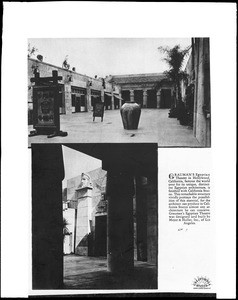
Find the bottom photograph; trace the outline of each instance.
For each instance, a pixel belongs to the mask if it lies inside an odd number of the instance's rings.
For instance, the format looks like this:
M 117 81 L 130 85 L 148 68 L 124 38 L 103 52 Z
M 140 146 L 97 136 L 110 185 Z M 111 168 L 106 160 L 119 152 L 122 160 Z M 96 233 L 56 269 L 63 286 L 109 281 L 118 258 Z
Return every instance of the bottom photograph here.
M 158 259 L 158 177 L 157 144 L 112 144 L 32 144 L 31 148 L 32 152 L 32 289 L 75 289 L 84 290 L 157 289 Z

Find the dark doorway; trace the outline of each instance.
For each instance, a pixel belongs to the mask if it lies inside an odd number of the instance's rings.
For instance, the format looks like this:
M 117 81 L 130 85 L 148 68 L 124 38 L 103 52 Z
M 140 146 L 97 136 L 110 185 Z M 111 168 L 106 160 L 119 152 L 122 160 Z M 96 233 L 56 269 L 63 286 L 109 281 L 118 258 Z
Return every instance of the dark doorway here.
M 142 108 L 143 105 L 143 91 L 141 90 L 134 90 L 134 101 L 140 105 L 141 105 Z
M 80 104 L 81 100 L 80 102 L 80 96 L 76 96 L 75 103 L 75 112 L 80 112 Z
M 72 94 L 72 107 L 75 107 L 75 111 L 73 112 L 81 112 L 86 111 L 86 103 L 85 99 L 86 101 L 85 95 L 78 95 Z
M 154 90 L 148 90 L 147 93 L 147 108 L 157 108 L 157 102 L 156 91 Z
M 106 256 L 107 254 L 107 216 L 105 215 L 101 216 L 96 216 L 95 219 L 95 256 Z
M 112 98 L 111 100 L 112 97 L 106 94 L 105 95 L 105 108 L 106 110 L 111 109 L 112 109 L 111 105 L 112 107 Z
M 161 89 L 161 103 L 160 108 L 170 108 L 171 106 L 171 90 L 169 89 Z
M 75 107 L 76 99 L 76 95 L 75 94 L 71 94 L 71 98 L 72 104 L 71 102 L 72 106 L 72 112 L 75 112 Z
M 80 100 L 80 111 L 82 112 L 87 111 L 86 104 L 86 99 L 85 95 L 81 95 Z
M 122 91 L 122 97 L 123 101 L 122 99 L 122 103 L 123 105 L 126 101 L 130 101 L 130 91 L 128 90 L 124 90 L 126 91 Z

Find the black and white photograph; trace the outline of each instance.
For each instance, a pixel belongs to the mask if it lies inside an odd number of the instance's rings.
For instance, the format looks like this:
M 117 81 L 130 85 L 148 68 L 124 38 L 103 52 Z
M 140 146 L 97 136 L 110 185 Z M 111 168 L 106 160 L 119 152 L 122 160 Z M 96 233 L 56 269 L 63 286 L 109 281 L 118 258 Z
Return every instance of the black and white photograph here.
M 53 38 L 41 39 L 33 38 L 28 40 L 28 116 L 29 148 L 32 143 L 62 142 L 73 143 L 106 143 L 111 142 L 120 143 L 141 143 L 150 142 L 157 143 L 159 147 L 211 147 L 210 58 L 209 38 L 188 37 L 188 38 L 76 38 Z
M 157 158 L 157 144 L 64 144 L 55 144 L 32 144 L 32 277 L 33 289 L 66 289 L 89 290 L 157 289 L 158 223 Z

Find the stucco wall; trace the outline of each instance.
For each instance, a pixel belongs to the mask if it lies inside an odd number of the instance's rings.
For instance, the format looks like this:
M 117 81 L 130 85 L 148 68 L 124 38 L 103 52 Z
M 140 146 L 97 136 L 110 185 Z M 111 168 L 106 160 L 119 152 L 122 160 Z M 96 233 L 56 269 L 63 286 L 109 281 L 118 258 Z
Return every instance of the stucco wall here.
M 88 76 L 77 73 L 71 70 L 67 70 L 60 67 L 56 66 L 43 62 L 41 62 L 35 59 L 28 58 L 28 103 L 33 102 L 32 95 L 32 87 L 34 85 L 30 82 L 30 78 L 34 77 L 34 70 L 37 69 L 40 74 L 40 77 L 47 77 L 52 76 L 52 70 L 58 70 L 58 75 L 64 77 L 60 80 L 58 82 L 63 85 L 63 108 L 62 112 L 68 114 L 72 114 L 71 91 L 71 86 L 74 86 L 86 89 L 86 111 L 92 111 L 91 100 L 91 90 L 95 90 L 101 92 L 101 100 L 104 101 L 104 92 L 112 92 L 112 83 L 106 83 L 104 90 L 103 83 L 101 77 L 96 79 Z M 28 105 L 29 109 L 33 109 L 31 105 Z M 120 88 L 114 85 L 116 90 Z
M 63 211 L 63 218 L 65 218 L 66 219 L 68 223 L 67 227 L 70 233 L 72 233 L 72 253 L 74 249 L 74 234 L 75 218 L 75 210 L 70 208 L 69 208 Z

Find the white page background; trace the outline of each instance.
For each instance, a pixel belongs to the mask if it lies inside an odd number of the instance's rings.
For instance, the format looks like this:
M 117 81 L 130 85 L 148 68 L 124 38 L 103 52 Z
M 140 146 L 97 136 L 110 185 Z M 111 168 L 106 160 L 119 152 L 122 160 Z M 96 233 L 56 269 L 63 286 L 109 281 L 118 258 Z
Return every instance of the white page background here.
M 211 55 L 211 92 L 212 148 L 199 150 L 191 149 L 159 149 L 159 161 L 174 156 L 179 150 L 181 162 L 174 161 L 180 171 L 193 171 L 195 167 L 203 170 L 204 163 L 208 161 L 208 166 L 212 168 L 214 197 L 213 201 L 216 205 L 216 261 L 216 290 L 218 298 L 235 298 L 235 220 L 236 214 L 235 191 L 236 93 L 236 9 L 235 3 L 155 3 L 79 2 L 17 3 L 4 3 L 3 20 L 2 79 L 2 150 L 1 229 L 1 297 L 27 297 L 29 293 L 29 278 L 31 271 L 30 261 L 31 222 L 30 199 L 30 152 L 27 148 L 27 39 L 31 37 L 67 38 L 96 37 L 210 37 Z M 186 278 L 199 275 L 186 266 L 180 282 L 174 282 L 175 273 L 168 270 L 161 282 L 163 289 L 171 292 L 188 288 Z M 192 231 L 188 237 L 183 237 L 174 246 L 176 253 L 182 252 L 181 243 L 190 241 L 193 236 Z M 170 171 L 172 161 L 167 164 L 161 162 L 159 178 L 163 181 L 163 169 Z M 164 229 L 160 219 L 159 228 L 160 235 L 166 237 L 167 230 L 174 234 L 172 227 Z M 162 267 L 158 266 L 159 272 L 165 272 L 170 262 L 163 261 Z M 213 270 L 208 270 L 205 276 L 214 275 Z M 178 273 L 182 268 L 182 262 L 177 267 Z M 169 245 L 169 241 L 164 240 L 164 245 Z M 171 257 L 177 262 L 177 255 Z M 205 259 L 208 264 L 211 256 Z M 196 258 L 191 255 L 189 261 Z M 206 234 L 205 241 L 210 237 Z M 184 166 L 183 161 L 188 162 Z
M 211 222 L 201 222 L 194 225 L 183 225 L 183 222 L 170 222 L 168 208 L 168 182 L 170 173 L 204 173 L 209 174 L 213 179 L 212 168 L 211 149 L 183 149 L 159 149 L 158 160 L 159 174 L 158 178 L 159 186 L 159 236 L 158 259 L 158 284 L 159 290 L 166 292 L 171 292 L 171 288 L 176 292 L 216 293 L 215 252 L 215 199 L 214 190 L 212 189 L 213 183 L 211 182 Z M 202 290 L 193 288 L 193 280 L 199 276 L 207 277 L 211 282 L 211 288 Z

